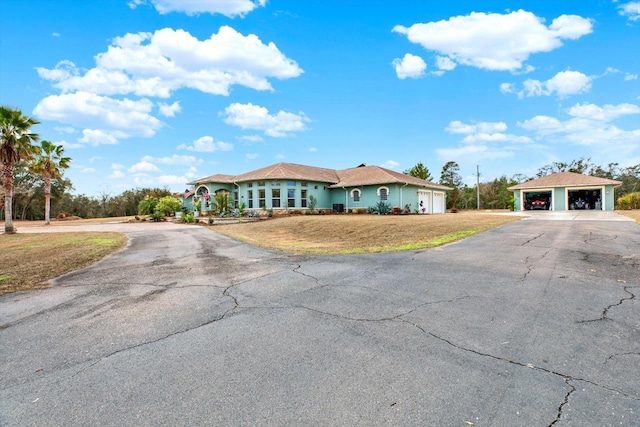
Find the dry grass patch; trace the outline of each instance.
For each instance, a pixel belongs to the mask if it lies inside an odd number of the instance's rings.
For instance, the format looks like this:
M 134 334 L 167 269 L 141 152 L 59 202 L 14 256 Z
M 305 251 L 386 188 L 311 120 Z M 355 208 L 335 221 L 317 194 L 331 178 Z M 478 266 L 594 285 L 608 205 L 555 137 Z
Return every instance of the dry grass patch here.
M 39 289 L 48 287 L 47 281 L 63 274 L 86 267 L 125 246 L 128 240 L 124 234 L 109 232 L 73 232 L 69 233 L 26 234 L 0 235 L 0 250 L 2 254 L 0 258 L 0 295 L 21 290 Z
M 640 224 L 640 210 L 616 210 L 615 212 L 633 219 L 637 222 L 636 223 Z
M 244 242 L 265 248 L 297 253 L 332 254 L 371 253 L 378 252 L 421 249 L 445 244 L 519 219 L 521 217 L 469 212 L 455 214 L 437 215 L 384 216 L 372 215 L 352 215 L 296 216 L 251 223 L 216 225 L 215 230 Z

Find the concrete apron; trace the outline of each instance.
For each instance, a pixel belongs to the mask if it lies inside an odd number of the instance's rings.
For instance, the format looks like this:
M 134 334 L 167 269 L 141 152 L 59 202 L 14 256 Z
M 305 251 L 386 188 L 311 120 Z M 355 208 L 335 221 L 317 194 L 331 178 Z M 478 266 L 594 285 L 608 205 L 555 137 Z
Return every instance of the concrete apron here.
M 613 211 L 581 210 L 571 210 L 569 211 L 530 211 L 518 212 L 518 214 L 525 216 L 524 220 L 565 221 L 633 221 L 633 219 L 622 215 L 620 215 Z

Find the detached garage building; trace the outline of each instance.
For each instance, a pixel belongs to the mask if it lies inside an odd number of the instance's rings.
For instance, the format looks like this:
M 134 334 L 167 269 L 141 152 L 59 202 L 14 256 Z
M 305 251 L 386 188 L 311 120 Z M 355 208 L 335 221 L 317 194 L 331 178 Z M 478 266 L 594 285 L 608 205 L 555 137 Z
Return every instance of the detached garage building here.
M 508 189 L 514 192 L 515 204 L 515 211 L 521 211 L 539 209 L 560 211 L 578 209 L 601 210 L 613 210 L 615 205 L 614 188 L 622 184 L 620 181 L 568 172 L 560 172 L 512 186 Z

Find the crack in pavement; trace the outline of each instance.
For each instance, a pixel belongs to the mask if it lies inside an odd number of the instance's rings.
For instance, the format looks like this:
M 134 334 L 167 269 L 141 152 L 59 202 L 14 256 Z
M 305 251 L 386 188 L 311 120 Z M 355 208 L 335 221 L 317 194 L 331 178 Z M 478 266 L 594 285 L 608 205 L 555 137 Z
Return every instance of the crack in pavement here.
M 273 308 L 277 308 L 281 309 L 286 308 L 301 308 L 320 314 L 338 318 L 351 321 L 368 322 L 377 322 L 392 321 L 400 319 L 401 317 L 412 313 L 422 307 L 429 305 L 445 303 L 449 303 L 473 297 L 469 296 L 464 296 L 462 297 L 455 298 L 448 300 L 444 300 L 425 302 L 419 304 L 407 311 L 390 317 L 374 318 L 355 318 L 328 312 L 302 305 L 296 305 L 280 307 L 270 307 Z
M 524 246 L 543 236 L 546 233 L 544 232 L 543 232 L 538 235 L 532 238 L 531 238 L 525 242 L 519 245 L 520 246 Z
M 556 419 L 548 426 L 550 427 L 555 426 L 557 422 L 561 421 L 563 409 L 566 404 L 568 404 L 570 396 L 576 391 L 576 387 L 572 384 L 571 385 L 570 378 L 565 377 L 564 380 L 566 384 L 571 388 L 565 396 L 563 402 L 559 405 Z
M 640 356 L 640 352 L 627 352 L 623 353 L 618 353 L 611 355 L 607 358 L 603 364 L 604 365 L 605 365 L 611 360 L 617 357 L 624 356 L 634 355 L 635 356 Z
M 611 308 L 622 305 L 625 301 L 629 301 L 635 299 L 635 294 L 628 290 L 636 286 L 623 286 L 623 291 L 630 295 L 630 297 L 624 297 L 618 302 L 614 304 L 610 304 L 609 306 L 605 307 L 601 314 L 600 318 L 577 321 L 576 323 L 587 323 L 600 321 L 609 320 L 607 317 L 607 313 Z
M 425 334 L 442 341 L 455 348 L 463 351 L 472 353 L 481 356 L 504 362 L 554 375 L 568 380 L 585 382 L 592 385 L 621 395 L 640 402 L 640 397 L 633 396 L 616 389 L 600 384 L 588 379 L 571 376 L 549 369 L 533 365 L 533 364 L 516 361 L 464 347 L 456 344 L 450 340 L 432 333 L 426 330 L 419 325 L 400 318 L 399 320 L 415 327 Z

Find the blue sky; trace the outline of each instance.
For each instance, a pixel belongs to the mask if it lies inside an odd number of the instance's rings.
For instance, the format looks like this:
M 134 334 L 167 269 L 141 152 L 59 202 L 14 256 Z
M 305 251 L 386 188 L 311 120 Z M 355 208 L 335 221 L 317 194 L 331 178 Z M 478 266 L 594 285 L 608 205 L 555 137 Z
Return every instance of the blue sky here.
M 94 196 L 106 192 L 115 195 L 132 188 L 165 187 L 181 192 L 190 180 L 218 173 L 238 174 L 282 161 L 343 170 L 363 163 L 403 171 L 422 161 L 437 180 L 446 161 L 456 161 L 466 182 L 473 186 L 477 164 L 483 181 L 519 173 L 531 176 L 544 164 L 587 157 L 602 166 L 614 161 L 625 167 L 640 163 L 640 2 L 623 0 L 563 1 L 483 1 L 191 0 L 0 0 L 0 104 L 17 107 L 41 121 L 34 129 L 45 139 L 62 145 L 74 162 L 66 173 L 78 193 Z

